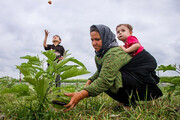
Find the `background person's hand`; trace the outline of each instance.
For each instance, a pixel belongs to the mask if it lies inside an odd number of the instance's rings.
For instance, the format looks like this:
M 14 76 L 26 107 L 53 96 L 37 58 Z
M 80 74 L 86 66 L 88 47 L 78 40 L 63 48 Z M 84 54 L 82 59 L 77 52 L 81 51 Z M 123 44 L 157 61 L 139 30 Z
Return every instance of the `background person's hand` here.
M 71 98 L 70 102 L 66 105 L 64 107 L 68 108 L 63 111 L 66 112 L 74 108 L 80 101 L 81 100 L 85 98 L 86 97 L 88 97 L 89 93 L 85 90 L 80 91 L 82 92 L 70 93 L 65 93 L 65 95 L 71 97 Z
M 61 57 L 58 58 L 59 61 L 63 59 L 62 55 Z
M 45 29 L 44 32 L 45 30 L 45 36 L 49 36 L 47 35 L 51 32 L 47 32 L 49 31 Z

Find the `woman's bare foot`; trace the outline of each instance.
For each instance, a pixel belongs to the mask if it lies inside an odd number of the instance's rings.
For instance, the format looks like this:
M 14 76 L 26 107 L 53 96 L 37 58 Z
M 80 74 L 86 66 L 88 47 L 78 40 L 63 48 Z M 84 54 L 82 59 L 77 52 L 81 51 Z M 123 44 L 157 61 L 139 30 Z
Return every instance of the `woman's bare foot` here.
M 119 107 L 124 105 L 124 103 L 120 103 L 120 101 L 118 105 Z

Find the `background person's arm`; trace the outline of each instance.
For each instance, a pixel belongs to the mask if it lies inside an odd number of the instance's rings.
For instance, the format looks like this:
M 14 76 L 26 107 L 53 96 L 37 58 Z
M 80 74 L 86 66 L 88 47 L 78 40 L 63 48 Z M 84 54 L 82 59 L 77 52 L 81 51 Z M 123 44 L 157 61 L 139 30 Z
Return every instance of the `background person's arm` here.
M 47 43 L 46 45 L 47 42 L 47 38 L 49 33 L 47 30 L 43 30 L 45 31 L 45 38 L 43 44 L 44 47 L 47 47 Z

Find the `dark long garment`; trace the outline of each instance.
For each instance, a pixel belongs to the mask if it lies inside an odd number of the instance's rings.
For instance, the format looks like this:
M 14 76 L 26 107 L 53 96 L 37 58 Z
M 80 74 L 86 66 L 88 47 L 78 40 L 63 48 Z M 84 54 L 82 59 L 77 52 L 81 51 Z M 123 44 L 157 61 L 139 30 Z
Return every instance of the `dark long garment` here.
M 122 68 L 120 70 L 122 74 L 122 77 L 123 87 L 119 89 L 119 91 L 115 94 L 110 91 L 106 91 L 107 94 L 114 99 L 126 105 L 133 104 L 135 104 L 135 101 L 144 100 L 149 100 L 156 99 L 161 96 L 162 96 L 162 92 L 161 91 L 158 87 L 157 84 L 159 81 L 159 77 L 155 75 L 155 70 L 157 66 L 156 60 L 154 58 L 150 53 L 145 50 L 143 50 L 143 51 L 131 59 L 131 61 Z

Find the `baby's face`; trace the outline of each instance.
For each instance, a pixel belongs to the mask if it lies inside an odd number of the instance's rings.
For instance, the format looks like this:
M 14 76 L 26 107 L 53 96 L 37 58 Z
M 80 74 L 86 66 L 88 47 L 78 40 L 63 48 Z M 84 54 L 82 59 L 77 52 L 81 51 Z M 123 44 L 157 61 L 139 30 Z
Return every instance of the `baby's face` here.
M 122 41 L 126 41 L 128 37 L 132 35 L 132 31 L 131 33 L 130 31 L 126 26 L 122 25 L 123 26 L 118 27 L 116 31 L 117 33 L 117 38 Z

